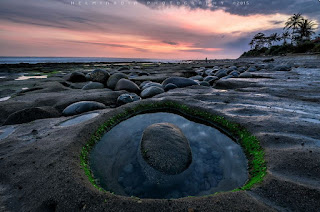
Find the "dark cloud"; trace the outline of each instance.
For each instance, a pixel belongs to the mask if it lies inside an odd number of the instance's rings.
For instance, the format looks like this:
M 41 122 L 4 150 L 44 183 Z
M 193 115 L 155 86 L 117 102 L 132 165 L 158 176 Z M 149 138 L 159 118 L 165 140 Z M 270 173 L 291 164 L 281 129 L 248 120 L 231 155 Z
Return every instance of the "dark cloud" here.
M 178 45 L 178 43 L 177 42 L 167 41 L 162 41 L 163 43 L 171 45 Z
M 232 14 L 242 15 L 259 14 L 272 14 L 279 13 L 288 14 L 299 13 L 308 14 L 319 15 L 320 7 L 320 2 L 317 0 L 259 0 L 242 0 L 244 1 L 224 0 L 220 1 L 214 0 L 156 0 L 139 0 L 137 1 L 151 8 L 156 9 L 164 9 L 170 7 L 186 7 L 192 9 L 204 9 L 215 10 L 222 9 Z
M 78 41 L 68 40 L 64 40 L 64 42 L 76 43 L 81 44 L 97 45 L 101 46 L 114 47 L 120 48 L 133 49 L 137 51 L 144 52 L 148 52 L 148 50 L 146 49 L 133 47 L 129 45 L 116 44 L 104 43 L 92 42 Z

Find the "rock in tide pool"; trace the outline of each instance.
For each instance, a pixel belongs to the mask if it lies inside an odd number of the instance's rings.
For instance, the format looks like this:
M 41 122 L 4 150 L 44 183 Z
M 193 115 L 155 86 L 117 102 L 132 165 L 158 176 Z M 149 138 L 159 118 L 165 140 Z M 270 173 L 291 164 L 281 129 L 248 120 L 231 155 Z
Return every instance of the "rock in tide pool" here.
M 178 88 L 178 86 L 172 83 L 168 83 L 165 87 L 164 85 L 164 90 L 167 91 L 177 88 Z
M 96 82 L 90 82 L 84 86 L 83 87 L 82 89 L 85 90 L 97 89 L 101 89 L 105 87 L 104 86 L 102 83 Z
M 91 80 L 94 82 L 98 82 L 104 84 L 106 84 L 107 80 L 109 79 L 110 75 L 107 71 L 98 69 L 96 70 L 94 70 L 90 75 Z
M 180 88 L 181 88 L 194 85 L 199 85 L 198 83 L 191 79 L 182 77 L 171 77 L 163 81 L 162 85 L 165 87 L 167 84 L 171 83 L 175 85 Z
M 68 81 L 73 82 L 86 82 L 86 80 L 87 80 L 85 75 L 83 73 L 77 72 L 73 72 L 70 76 L 68 80 Z
M 131 81 L 126 79 L 120 79 L 117 83 L 115 89 L 117 91 L 121 90 L 125 90 L 130 92 L 137 93 L 137 94 L 140 93 L 140 89 L 138 85 Z
M 125 78 L 123 79 L 128 79 L 128 76 L 126 74 L 120 73 L 116 73 L 112 75 L 111 75 L 108 80 L 107 83 L 107 87 L 113 89 L 115 89 L 116 85 L 120 79 Z
M 65 108 L 62 113 L 63 113 L 64 116 L 68 116 L 75 115 L 90 111 L 101 109 L 105 109 L 107 107 L 103 104 L 98 102 L 92 101 L 81 101 L 72 104 Z
M 158 94 L 164 93 L 164 89 L 161 88 L 157 86 L 150 86 L 152 87 L 148 87 L 141 92 L 141 97 L 144 98 L 149 98 L 154 96 Z
M 127 94 L 123 94 L 118 97 L 117 101 L 117 105 L 122 105 L 132 102 L 141 100 L 141 97 L 134 93 L 131 93 Z
M 37 107 L 24 109 L 13 113 L 10 115 L 9 116 L 5 122 L 4 125 L 10 125 L 26 123 L 39 119 L 51 118 L 55 118 L 60 116 L 60 114 L 55 108 L 47 106 L 43 106 L 45 107 Z
M 140 145 L 142 157 L 146 161 L 148 165 L 161 172 L 170 175 L 174 175 L 178 174 L 182 172 L 188 168 L 192 161 L 192 155 L 190 146 L 189 142 L 180 129 L 176 126 L 172 124 L 168 123 L 158 123 L 149 126 L 144 130 Z

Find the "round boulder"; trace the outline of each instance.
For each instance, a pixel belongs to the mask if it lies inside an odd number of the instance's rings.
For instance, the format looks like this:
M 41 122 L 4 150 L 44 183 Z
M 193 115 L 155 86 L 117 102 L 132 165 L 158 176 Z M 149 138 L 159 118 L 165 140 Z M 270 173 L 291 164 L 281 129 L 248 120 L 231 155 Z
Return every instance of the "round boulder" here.
M 141 155 L 148 165 L 160 172 L 169 175 L 174 175 L 178 174 L 182 172 L 188 168 L 192 161 L 192 155 L 190 146 L 189 142 L 180 129 L 176 126 L 172 124 L 168 123 L 158 123 L 149 126 L 144 130 L 140 145 Z
M 37 107 L 24 109 L 13 113 L 10 115 L 9 116 L 5 122 L 4 125 L 10 125 L 26 123 L 39 119 L 51 118 L 55 118 L 60 116 L 60 113 L 54 108 L 49 106 L 45 106 L 43 107 Z
M 141 92 L 141 97 L 144 98 L 149 98 L 159 94 L 164 93 L 164 89 L 157 86 L 150 86 L 152 87 L 148 87 Z
M 165 87 L 164 85 L 164 90 L 167 91 L 177 88 L 178 88 L 178 86 L 172 83 L 168 83 Z
M 150 82 L 146 84 L 142 87 L 142 91 L 143 90 L 149 87 L 154 86 L 161 88 L 163 88 L 162 84 L 154 82 Z
M 189 79 L 202 81 L 203 79 L 203 77 L 199 75 L 191 77 Z
M 134 93 L 127 93 L 129 94 L 124 94 L 120 95 L 117 99 L 117 105 L 122 105 L 132 102 L 141 100 L 141 97 Z
M 82 73 L 78 72 L 75 72 L 71 73 L 71 74 L 68 80 L 68 81 L 76 83 L 74 82 L 86 82 L 86 80 L 87 80 L 85 75 Z
M 163 81 L 162 85 L 165 87 L 166 85 L 170 83 L 174 84 L 178 87 L 181 88 L 194 85 L 199 85 L 198 83 L 191 79 L 182 77 L 171 77 Z
M 98 69 L 96 70 L 94 70 L 90 75 L 92 81 L 94 82 L 98 82 L 104 84 L 106 83 L 110 76 L 110 75 L 107 71 Z
M 102 83 L 96 82 L 89 82 L 89 83 L 84 86 L 83 86 L 82 90 L 87 90 L 96 89 L 100 89 L 104 88 L 104 85 Z
M 211 86 L 215 81 L 219 79 L 218 77 L 214 76 L 208 76 L 204 78 L 204 81 L 208 82 Z
M 248 78 L 252 77 L 252 74 L 248 72 L 243 72 L 245 73 L 242 73 L 238 76 L 241 78 Z
M 115 89 L 117 91 L 121 90 L 125 90 L 130 92 L 137 93 L 137 94 L 140 93 L 140 89 L 138 85 L 131 81 L 126 79 L 120 79 L 117 83 Z
M 101 109 L 105 109 L 107 107 L 103 104 L 98 102 L 92 101 L 81 101 L 72 104 L 65 108 L 62 113 L 63 113 L 64 116 L 68 116 L 75 115 L 90 111 Z
M 286 64 L 280 64 L 282 65 L 278 65 L 273 68 L 272 71 L 290 71 L 291 70 L 291 66 Z
M 116 85 L 120 79 L 128 79 L 127 75 L 122 73 L 116 73 L 112 75 L 111 75 L 108 80 L 107 83 L 107 87 L 113 89 L 115 89 Z
M 201 81 L 199 84 L 202 86 L 210 86 L 210 83 L 206 81 Z
M 219 70 L 216 74 L 217 77 L 220 78 L 224 77 L 228 75 L 226 70 Z

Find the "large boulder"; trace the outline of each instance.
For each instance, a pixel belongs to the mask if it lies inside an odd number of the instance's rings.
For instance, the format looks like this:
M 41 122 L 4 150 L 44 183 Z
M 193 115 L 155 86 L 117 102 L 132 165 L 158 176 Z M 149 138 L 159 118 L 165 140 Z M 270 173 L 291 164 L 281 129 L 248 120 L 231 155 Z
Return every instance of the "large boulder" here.
M 24 109 L 13 113 L 10 115 L 9 116 L 5 122 L 4 125 L 10 125 L 26 123 L 39 119 L 51 118 L 55 118 L 60 116 L 60 113 L 54 108 L 49 106 L 45 106 L 43 107 L 36 107 Z
M 118 97 L 117 101 L 117 105 L 122 105 L 136 101 L 142 100 L 141 99 L 141 97 L 134 93 L 126 93 L 128 94 L 123 94 Z
M 148 87 L 141 92 L 140 96 L 143 98 L 149 98 L 159 94 L 164 93 L 164 89 L 157 86 L 150 86 L 152 87 Z
M 76 83 L 74 82 L 86 82 L 86 80 L 87 80 L 85 75 L 83 73 L 79 72 L 73 72 L 69 77 L 68 81 Z
M 117 83 L 115 89 L 117 91 L 121 90 L 125 90 L 129 92 L 138 93 L 136 94 L 140 93 L 140 89 L 138 85 L 131 81 L 126 79 L 120 79 Z
M 83 87 L 82 89 L 84 90 L 99 89 L 100 89 L 104 88 L 104 84 L 97 82 L 90 82 L 84 86 Z
M 110 76 L 107 82 L 107 86 L 108 88 L 115 89 L 116 86 L 119 80 L 125 78 L 123 79 L 128 79 L 128 76 L 126 74 L 120 73 L 114 73 L 114 74 Z
M 188 168 L 192 161 L 192 155 L 190 146 L 189 142 L 180 129 L 176 126 L 172 124 L 168 123 L 157 123 L 152 125 L 151 125 L 144 130 L 140 146 L 141 153 L 143 158 L 148 165 L 160 172 L 169 175 L 174 175 L 178 174 L 182 172 Z
M 107 107 L 103 104 L 98 102 L 92 101 L 81 101 L 72 104 L 65 108 L 62 113 L 63 113 L 64 116 L 68 116 L 75 115 L 90 111 L 101 109 L 105 109 Z
M 163 81 L 162 85 L 163 85 L 164 88 L 167 84 L 171 83 L 175 85 L 180 88 L 181 88 L 194 85 L 199 85 L 198 83 L 191 79 L 182 77 L 170 77 Z
M 107 71 L 98 69 L 96 70 L 94 70 L 90 75 L 91 81 L 96 82 L 103 83 L 101 84 L 106 84 L 108 79 L 109 79 L 110 75 Z

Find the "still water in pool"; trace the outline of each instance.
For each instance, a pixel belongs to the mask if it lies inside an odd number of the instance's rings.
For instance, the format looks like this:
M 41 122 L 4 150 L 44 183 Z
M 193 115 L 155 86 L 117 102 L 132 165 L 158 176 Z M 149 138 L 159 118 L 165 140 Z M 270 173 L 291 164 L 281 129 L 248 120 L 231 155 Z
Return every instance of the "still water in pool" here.
M 191 121 L 181 116 L 175 114 L 159 112 L 159 113 L 142 114 L 133 117 L 120 123 L 114 127 L 103 136 L 100 142 L 95 145 L 90 155 L 90 165 L 93 173 L 98 184 L 105 189 L 120 195 L 131 196 L 136 196 L 142 198 L 178 198 L 188 196 L 200 196 L 214 193 L 220 191 L 228 191 L 243 186 L 248 178 L 247 163 L 246 158 L 240 146 L 227 136 L 215 128 Z M 192 162 L 188 169 L 179 174 L 179 181 L 154 182 L 149 180 L 140 165 L 138 159 L 140 141 L 145 128 L 153 124 L 163 122 L 172 123 L 180 128 L 189 141 L 192 152 Z

